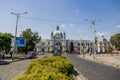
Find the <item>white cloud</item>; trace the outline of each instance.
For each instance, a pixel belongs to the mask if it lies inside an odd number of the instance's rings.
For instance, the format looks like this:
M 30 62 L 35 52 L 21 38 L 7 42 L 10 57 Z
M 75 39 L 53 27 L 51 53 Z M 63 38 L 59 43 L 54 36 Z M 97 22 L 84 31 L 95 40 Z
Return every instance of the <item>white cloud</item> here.
M 73 24 L 68 25 L 71 27 L 72 27 L 75 25 Z
M 67 26 L 63 24 L 59 25 L 64 28 L 65 27 Z
M 110 33 L 106 32 L 97 32 L 96 35 L 99 36 L 108 35 Z
M 66 24 L 62 24 L 59 26 L 63 28 L 68 27 L 73 27 L 75 25 L 73 24 L 68 24 L 64 25 Z
M 115 27 L 120 28 L 120 24 Z

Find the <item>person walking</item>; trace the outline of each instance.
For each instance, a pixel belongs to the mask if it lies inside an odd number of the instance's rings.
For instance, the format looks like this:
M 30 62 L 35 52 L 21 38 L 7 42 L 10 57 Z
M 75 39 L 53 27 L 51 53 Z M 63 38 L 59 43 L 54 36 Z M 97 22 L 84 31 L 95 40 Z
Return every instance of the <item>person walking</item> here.
M 5 57 L 4 52 L 0 52 L 0 57 L 1 59 L 5 59 Z
M 9 51 L 10 57 L 11 59 L 13 56 L 13 51 Z

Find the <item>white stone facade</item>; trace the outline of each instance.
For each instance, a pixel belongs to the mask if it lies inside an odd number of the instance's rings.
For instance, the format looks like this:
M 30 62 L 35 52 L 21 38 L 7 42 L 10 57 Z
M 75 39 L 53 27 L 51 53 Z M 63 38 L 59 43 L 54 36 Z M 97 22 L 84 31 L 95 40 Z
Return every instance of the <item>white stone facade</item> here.
M 83 51 L 84 53 L 91 52 L 92 54 L 93 48 L 93 41 L 87 40 L 68 40 L 66 38 L 66 33 L 64 33 L 59 30 L 59 26 L 57 26 L 55 31 L 53 32 L 51 32 L 51 38 L 49 39 L 43 39 L 37 43 L 36 48 L 37 46 L 37 52 L 43 52 L 41 51 L 48 52 L 53 52 L 55 48 L 62 52 L 67 51 L 65 50 L 70 51 L 70 45 L 71 41 L 73 42 L 74 47 L 74 51 L 79 52 Z M 97 45 L 97 51 L 100 52 L 104 52 L 105 50 L 104 49 L 106 45 L 106 43 L 107 43 L 109 42 L 105 42 L 105 38 L 103 41 L 99 41 L 99 43 Z
M 98 39 L 97 50 L 98 53 L 104 53 L 105 51 L 105 47 L 110 46 L 110 42 L 106 39 L 103 37 L 101 38 L 103 39 Z
M 48 52 L 53 52 L 55 45 L 60 45 L 58 46 L 57 46 L 59 50 L 63 51 L 68 50 L 68 42 L 70 41 L 66 40 L 66 34 L 61 32 L 59 29 L 58 25 L 56 29 L 54 32 L 51 32 L 51 39 L 49 39 L 41 40 L 37 45 L 37 51 L 39 52 L 43 51 Z

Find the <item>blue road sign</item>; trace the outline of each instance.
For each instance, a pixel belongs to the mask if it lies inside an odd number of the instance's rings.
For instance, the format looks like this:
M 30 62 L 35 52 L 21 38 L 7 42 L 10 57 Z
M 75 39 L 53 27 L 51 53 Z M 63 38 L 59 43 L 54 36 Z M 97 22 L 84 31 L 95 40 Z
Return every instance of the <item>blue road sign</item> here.
M 16 37 L 16 46 L 19 47 L 25 47 L 26 43 L 26 42 L 25 38 L 21 37 Z M 12 46 L 14 46 L 14 37 L 12 37 Z

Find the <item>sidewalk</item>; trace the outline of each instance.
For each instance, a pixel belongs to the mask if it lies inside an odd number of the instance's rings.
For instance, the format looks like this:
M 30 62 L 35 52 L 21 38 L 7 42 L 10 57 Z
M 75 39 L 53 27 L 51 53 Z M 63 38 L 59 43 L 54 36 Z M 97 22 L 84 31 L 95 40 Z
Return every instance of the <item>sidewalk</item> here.
M 26 60 L 26 58 L 24 57 L 14 57 L 13 61 L 11 58 L 7 59 L 0 59 L 0 65 L 3 65 L 8 64 L 12 62 L 21 61 L 22 60 Z M 48 55 L 49 56 L 53 55 L 49 53 L 40 54 L 40 53 L 34 58 L 32 59 L 34 59 L 38 57 L 44 56 Z
M 119 68 L 120 70 L 120 54 L 112 54 L 114 55 L 108 54 L 97 54 L 95 59 L 94 60 L 93 55 L 85 54 L 84 58 L 83 55 L 79 55 L 79 57 L 89 60 L 100 63 L 110 66 L 117 68 Z
M 24 57 L 20 57 L 18 58 L 13 59 L 15 60 L 9 59 L 1 59 L 0 62 L 0 80 L 10 80 L 15 77 L 24 73 L 25 71 L 26 66 L 30 63 L 28 62 L 30 62 L 36 58 L 32 59 L 25 59 Z M 37 57 L 41 57 L 46 56 L 46 54 L 44 55 L 40 54 L 38 55 L 37 56 Z M 47 55 L 49 55 L 48 53 Z

